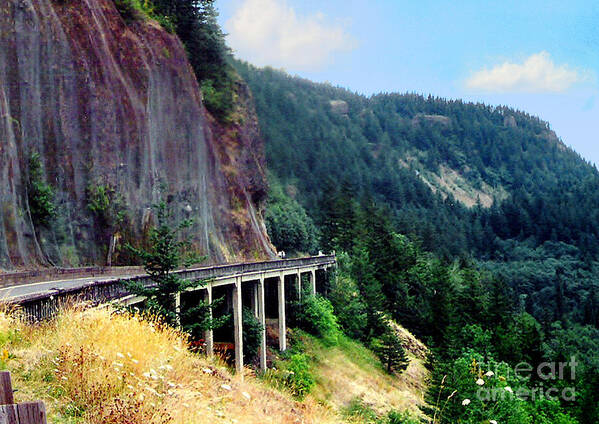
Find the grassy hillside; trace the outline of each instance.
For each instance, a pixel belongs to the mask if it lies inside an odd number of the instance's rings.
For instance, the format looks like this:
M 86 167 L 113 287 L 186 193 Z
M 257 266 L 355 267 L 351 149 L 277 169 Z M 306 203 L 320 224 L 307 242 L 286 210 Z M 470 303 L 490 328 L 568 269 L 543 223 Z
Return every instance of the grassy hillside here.
M 0 368 L 12 371 L 17 401 L 40 399 L 46 402 L 51 423 L 140 423 L 269 423 L 278 424 L 302 422 L 320 424 L 362 421 L 349 419 L 343 412 L 351 400 L 360 398 L 380 411 L 411 408 L 422 402 L 422 379 L 425 373 L 420 363 L 416 361 L 404 378 L 397 380 L 385 374 L 372 354 L 358 344 L 345 339 L 339 347 L 327 348 L 317 339 L 306 336 L 306 344 L 314 363 L 317 384 L 314 394 L 301 401 L 294 400 L 289 393 L 275 389 L 266 380 L 258 378 L 249 370 L 242 377 L 232 374 L 223 364 L 188 351 L 185 336 L 150 319 L 117 313 L 111 309 L 71 310 L 62 313 L 55 321 L 36 326 L 25 325 L 14 316 L 0 313 Z

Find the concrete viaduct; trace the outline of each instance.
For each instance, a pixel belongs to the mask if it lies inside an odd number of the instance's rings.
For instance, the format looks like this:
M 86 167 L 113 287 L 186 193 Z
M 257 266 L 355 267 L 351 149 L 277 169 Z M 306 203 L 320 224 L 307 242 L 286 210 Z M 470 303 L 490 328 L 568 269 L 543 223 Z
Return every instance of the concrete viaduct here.
M 234 325 L 235 363 L 236 370 L 240 372 L 244 367 L 243 346 L 243 303 L 244 293 L 255 316 L 262 326 L 259 354 L 259 363 L 262 370 L 266 370 L 266 311 L 268 306 L 266 292 L 267 286 L 272 289 L 272 285 L 276 285 L 276 291 L 279 349 L 284 352 L 287 348 L 286 329 L 286 298 L 285 277 L 291 277 L 295 286 L 294 292 L 299 296 L 305 289 L 302 285 L 302 276 L 307 275 L 310 293 L 317 294 L 317 271 L 325 271 L 336 266 L 336 255 L 321 255 L 317 256 L 294 259 L 220 265 L 176 271 L 183 278 L 189 281 L 205 282 L 197 287 L 188 289 L 189 294 L 200 293 L 208 303 L 212 303 L 216 291 L 230 291 Z M 0 286 L 0 302 L 16 304 L 20 305 L 30 319 L 39 320 L 47 319 L 54 315 L 59 308 L 70 299 L 85 300 L 98 304 L 113 302 L 128 305 L 132 305 L 143 302 L 143 298 L 136 297 L 126 292 L 122 283 L 126 280 L 138 281 L 148 285 L 153 284 L 148 276 L 144 274 L 135 276 L 98 278 L 90 277 L 33 283 L 14 283 L 7 287 Z M 205 333 L 206 349 L 207 355 L 214 355 L 214 332 L 210 330 Z M 188 293 L 178 293 L 176 301 L 178 308 L 182 307 L 182 300 Z

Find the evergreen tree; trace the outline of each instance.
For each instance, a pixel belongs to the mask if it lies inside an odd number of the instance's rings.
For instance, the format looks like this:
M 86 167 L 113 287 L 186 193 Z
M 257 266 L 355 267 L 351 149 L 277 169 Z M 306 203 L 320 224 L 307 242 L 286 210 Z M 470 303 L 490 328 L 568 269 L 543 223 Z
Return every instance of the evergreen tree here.
M 405 370 L 409 364 L 409 360 L 401 343 L 401 341 L 393 329 L 389 324 L 385 324 L 385 330 L 379 338 L 374 338 L 371 344 L 373 350 L 380 358 L 388 373 L 399 373 Z
M 181 231 L 191 226 L 192 222 L 188 220 L 172 225 L 171 218 L 166 202 L 162 201 L 154 207 L 156 214 L 156 225 L 150 230 L 149 239 L 149 246 L 145 248 L 138 248 L 128 245 L 128 249 L 142 261 L 145 272 L 149 275 L 153 285 L 146 285 L 133 281 L 127 281 L 125 285 L 128 291 L 133 294 L 144 297 L 148 309 L 164 318 L 165 322 L 173 326 L 180 325 L 182 316 L 176 301 L 177 295 L 192 287 L 200 287 L 206 283 L 202 281 L 183 280 L 175 271 L 185 265 L 198 260 L 198 258 L 184 253 L 191 246 L 187 240 L 179 240 Z M 200 316 L 204 319 L 194 319 L 187 330 L 197 333 L 199 325 L 204 328 L 211 324 L 207 320 L 206 306 L 202 305 L 198 308 L 187 309 L 184 313 L 194 316 Z

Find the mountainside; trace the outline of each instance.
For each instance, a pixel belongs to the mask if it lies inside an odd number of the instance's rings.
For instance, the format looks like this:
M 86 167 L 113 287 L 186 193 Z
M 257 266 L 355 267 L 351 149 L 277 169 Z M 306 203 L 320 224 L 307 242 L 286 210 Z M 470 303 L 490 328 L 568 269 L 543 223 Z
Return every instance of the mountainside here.
M 408 94 L 382 94 L 367 98 L 327 84 L 318 84 L 271 69 L 259 69 L 244 63 L 237 63 L 236 67 L 252 89 L 266 145 L 268 167 L 314 219 L 319 220 L 318 203 L 331 182 L 346 184 L 357 197 L 366 194 L 389 205 L 399 232 L 417 235 L 427 249 L 453 256 L 475 251 L 484 256 L 492 255 L 495 249 L 494 238 L 527 240 L 532 237 L 534 246 L 549 240 L 569 243 L 597 253 L 599 229 L 596 223 L 599 200 L 595 188 L 599 180 L 597 170 L 564 144 L 545 122 L 517 110 Z M 578 203 L 585 206 L 584 211 L 574 206 Z M 482 233 L 488 235 L 485 241 L 480 240 Z
M 151 206 L 161 198 L 171 203 L 175 219 L 194 218 L 191 230 L 196 249 L 214 261 L 267 256 L 273 252 L 261 219 L 261 210 L 266 191 L 263 148 L 247 88 L 237 82 L 236 89 L 239 100 L 238 122 L 223 127 L 206 112 L 198 84 L 180 40 L 149 19 L 124 20 L 110 0 L 57 1 L 43 0 L 9 0 L 0 6 L 0 202 L 0 268 L 29 267 L 40 264 L 75 265 L 90 263 L 119 263 L 118 247 L 126 241 L 140 243 L 152 219 Z

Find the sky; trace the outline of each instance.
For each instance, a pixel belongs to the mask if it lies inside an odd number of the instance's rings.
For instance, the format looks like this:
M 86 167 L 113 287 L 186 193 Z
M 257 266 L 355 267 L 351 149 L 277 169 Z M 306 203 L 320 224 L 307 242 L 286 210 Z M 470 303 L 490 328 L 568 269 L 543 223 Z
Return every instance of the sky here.
M 572 147 L 586 159 L 599 165 L 599 0 L 544 1 L 532 0 L 417 0 L 216 0 L 221 25 L 227 34 L 228 43 L 237 57 L 259 66 L 270 66 L 319 82 L 329 82 L 366 95 L 382 92 L 413 92 L 496 105 L 506 105 L 529 113 L 549 122 L 563 142 Z

